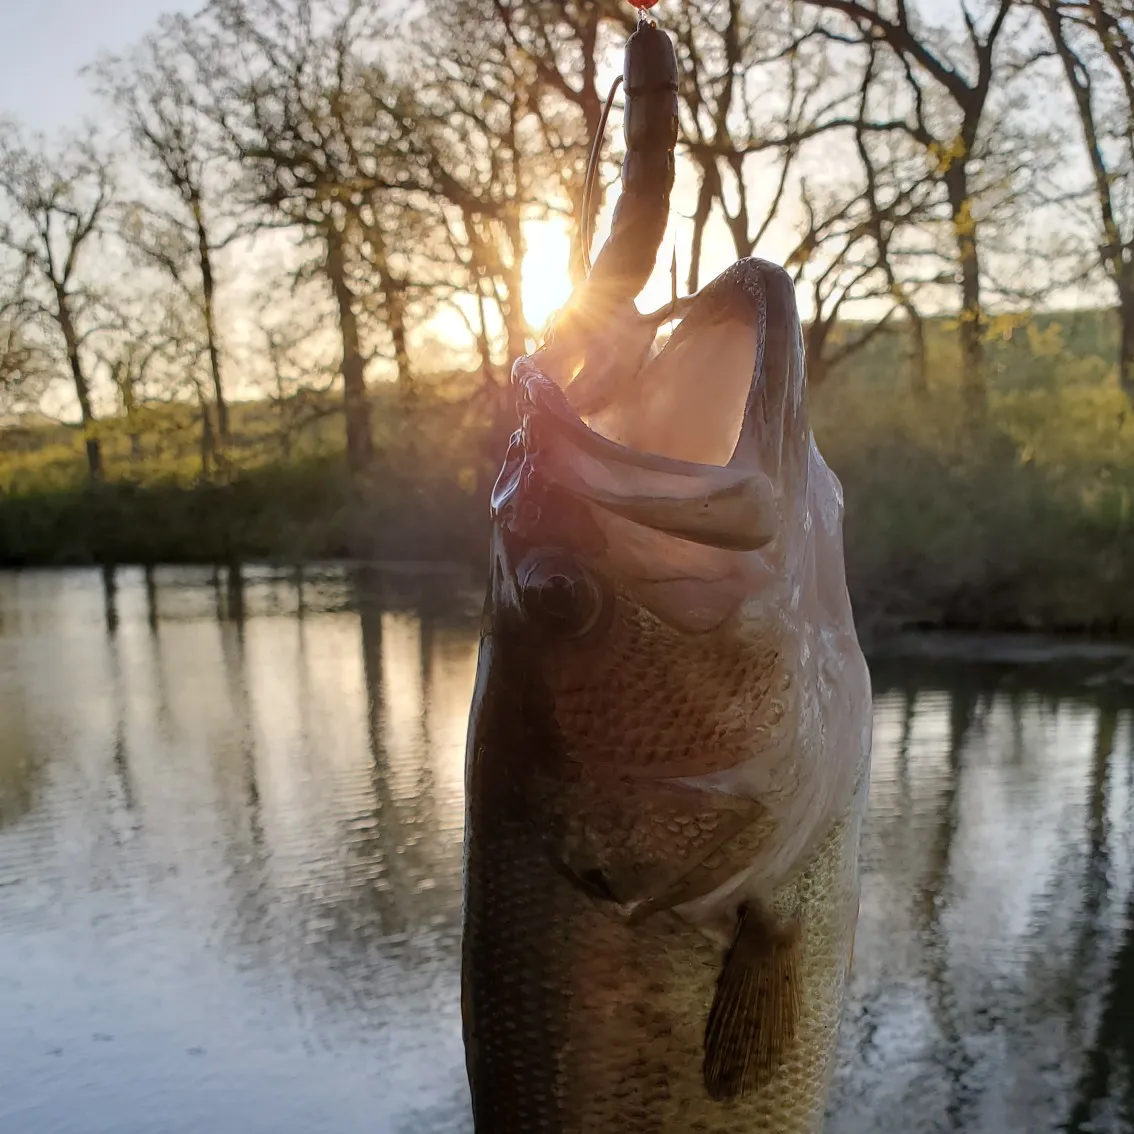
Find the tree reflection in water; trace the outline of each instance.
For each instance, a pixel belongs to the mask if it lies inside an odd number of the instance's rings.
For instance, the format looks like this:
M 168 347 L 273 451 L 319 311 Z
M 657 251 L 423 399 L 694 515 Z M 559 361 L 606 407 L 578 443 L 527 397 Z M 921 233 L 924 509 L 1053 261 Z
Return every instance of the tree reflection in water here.
M 1094 1039 L 1087 1051 L 1079 1084 L 1065 1129 L 1072 1134 L 1084 1134 L 1107 1128 L 1108 1121 L 1120 1114 L 1127 1129 L 1134 1129 L 1134 887 L 1126 897 L 1120 944 L 1115 953 L 1102 998 L 1102 1008 Z M 1098 729 L 1094 748 L 1087 830 L 1088 855 L 1083 884 L 1083 945 L 1079 957 L 1084 970 L 1099 934 L 1099 925 L 1109 892 L 1111 873 L 1110 840 L 1115 832 L 1108 815 L 1108 784 L 1118 728 L 1118 710 L 1109 698 L 1100 705 Z M 1129 845 L 1129 828 L 1123 832 Z
M 1134 1068 L 1134 950 L 1131 899 L 1131 859 L 1134 812 L 1131 807 L 1130 691 L 1100 693 L 1063 674 L 941 666 L 876 668 L 876 763 L 863 849 L 864 896 L 853 986 L 830 1113 L 829 1134 L 1089 1130 L 1134 1131 L 1128 1088 Z

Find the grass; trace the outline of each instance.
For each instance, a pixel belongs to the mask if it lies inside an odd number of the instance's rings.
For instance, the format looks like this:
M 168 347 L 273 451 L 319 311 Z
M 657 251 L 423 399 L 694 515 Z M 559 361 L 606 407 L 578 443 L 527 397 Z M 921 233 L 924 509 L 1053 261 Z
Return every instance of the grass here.
M 332 558 L 437 559 L 478 555 L 483 549 L 487 494 L 496 471 L 484 442 L 489 428 L 458 399 L 444 392 L 426 392 L 412 413 L 381 388 L 373 396 L 376 461 L 366 486 L 352 486 L 343 465 L 341 417 L 314 405 L 310 423 L 293 433 L 285 455 L 280 417 L 269 403 L 233 404 L 225 467 L 203 480 L 199 422 L 186 406 L 153 407 L 141 431 L 142 459 L 133 459 L 128 424 L 120 417 L 99 423 L 106 482 L 94 489 L 88 485 L 82 432 L 77 428 L 44 423 L 0 432 L 0 565 L 189 562 L 226 562 L 253 558 L 291 562 Z
M 1134 603 L 1127 580 L 1134 579 L 1134 413 L 1116 384 L 1111 324 L 1096 312 L 995 326 L 987 348 L 990 382 L 988 419 L 977 432 L 964 427 L 956 381 L 955 335 L 944 322 L 930 327 L 930 392 L 915 396 L 909 385 L 901 335 L 881 336 L 841 374 L 812 393 L 812 417 L 822 451 L 845 485 L 847 571 L 860 622 L 870 626 L 920 625 L 1134 634 Z M 505 434 L 466 402 L 459 377 L 445 387 L 425 386 L 411 409 L 382 387 L 374 391 L 375 468 L 365 487 L 352 486 L 343 470 L 340 417 L 325 414 L 292 435 L 286 455 L 277 412 L 269 403 L 234 405 L 228 466 L 221 477 L 201 482 L 198 426 L 187 407 L 151 407 L 141 427 L 142 461 L 132 460 L 127 424 L 119 418 L 101 425 L 108 483 L 88 490 L 79 431 L 47 423 L 0 433 L 0 565 L 108 562 L 226 562 L 245 559 L 288 561 L 347 558 L 480 560 L 484 553 L 489 491 L 503 453 Z

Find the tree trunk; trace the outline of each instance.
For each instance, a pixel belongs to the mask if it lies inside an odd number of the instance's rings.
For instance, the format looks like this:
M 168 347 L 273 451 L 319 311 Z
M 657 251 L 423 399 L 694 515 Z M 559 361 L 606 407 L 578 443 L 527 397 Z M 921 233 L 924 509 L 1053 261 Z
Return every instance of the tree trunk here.
M 130 443 L 130 464 L 137 465 L 142 463 L 142 435 L 138 428 L 138 411 L 137 402 L 134 397 L 134 377 L 128 373 L 122 376 L 122 407 L 126 412 L 126 427 L 129 433 Z
M 405 285 L 389 276 L 384 284 L 386 301 L 386 318 L 394 349 L 398 388 L 404 400 L 409 398 L 413 388 L 413 376 L 410 361 L 406 321 Z
M 476 288 L 476 293 L 478 316 L 477 339 L 485 388 L 492 388 L 495 384 L 495 376 L 487 327 L 485 303 L 482 284 L 478 278 Z
M 961 276 L 960 346 L 961 352 L 962 396 L 969 426 L 984 422 L 987 410 L 987 391 L 985 386 L 983 333 L 984 329 L 977 230 L 968 191 L 967 171 L 964 160 L 957 160 L 946 175 L 953 224 Z
M 928 370 L 928 354 L 924 320 L 912 303 L 904 303 L 903 307 L 910 322 L 911 343 L 910 348 L 910 376 L 912 389 L 919 397 L 927 395 L 929 391 Z
M 408 347 L 405 313 L 405 288 L 403 282 L 384 271 L 382 282 L 385 301 L 385 316 L 393 347 L 396 371 L 397 394 L 402 423 L 401 431 L 407 460 L 415 463 L 424 445 L 418 411 L 418 392 L 413 380 Z
M 69 307 L 69 298 L 61 288 L 57 288 L 57 319 L 65 340 L 66 350 L 81 414 L 88 465 L 89 480 L 93 483 L 99 483 L 104 479 L 100 441 L 94 433 L 95 421 L 90 399 L 89 385 L 83 369 L 79 349 L 79 341 Z
M 370 413 L 355 305 L 355 297 L 347 281 L 344 235 L 329 217 L 324 232 L 326 247 L 325 269 L 337 305 L 343 349 L 341 367 L 346 425 L 347 463 L 352 476 L 360 476 L 369 468 L 373 455 Z
M 500 306 L 505 329 L 507 346 L 507 363 L 509 367 L 527 351 L 527 326 L 523 306 L 522 273 L 521 261 L 517 260 L 514 264 L 505 268 L 503 273 L 504 295 Z
M 829 365 L 825 353 L 825 347 L 833 326 L 832 322 L 824 317 L 817 301 L 815 315 L 804 331 L 807 383 L 809 388 L 815 389 L 822 385 L 829 376 Z
M 276 405 L 279 417 L 279 426 L 282 455 L 285 462 L 290 462 L 292 445 L 292 426 L 288 395 L 285 383 L 284 366 L 284 355 L 274 335 L 269 331 L 267 335 L 268 355 L 275 375 Z
M 371 262 L 376 270 L 384 304 L 384 319 L 392 339 L 399 392 L 404 401 L 409 401 L 412 390 L 413 380 L 408 343 L 406 312 L 407 304 L 407 282 L 391 270 L 387 243 L 381 225 L 376 221 L 366 227 L 365 236 L 371 250 Z
M 283 382 L 282 369 L 277 363 L 276 367 L 277 389 L 277 401 L 280 417 L 280 432 L 282 453 L 285 463 L 290 462 L 291 456 L 291 428 L 286 393 Z
M 508 288 L 508 297 L 505 315 L 508 356 L 508 363 L 512 364 L 527 351 L 526 325 L 522 310 L 522 301 L 518 298 L 513 298 L 513 294 L 518 294 L 519 288 L 514 292 L 511 283 Z
M 744 174 L 744 157 L 739 154 L 730 154 L 725 159 L 732 170 L 737 185 L 737 210 L 735 214 L 729 213 L 725 205 L 723 185 L 718 178 L 718 199 L 732 238 L 737 259 L 743 259 L 752 255 L 755 243 L 751 233 L 748 198 L 748 191 Z
M 691 294 L 698 290 L 705 229 L 710 216 L 715 192 L 715 180 L 711 177 L 709 169 L 703 168 L 696 206 L 693 216 L 693 226 L 689 267 L 687 281 L 687 290 Z
M 134 378 L 127 363 L 123 363 L 115 377 L 121 393 L 123 408 L 127 422 L 128 433 L 130 444 L 130 459 L 132 464 L 139 464 L 142 459 L 141 439 L 137 419 L 137 410 L 134 386 Z
M 1119 310 L 1120 324 L 1120 346 L 1119 379 L 1121 387 L 1130 401 L 1134 404 L 1134 279 L 1129 286 L 1123 288 Z
M 580 56 L 579 61 L 580 87 L 575 99 L 583 117 L 583 127 L 588 147 L 595 145 L 605 100 L 597 88 L 597 48 L 600 12 L 597 5 L 589 5 L 586 14 L 586 23 L 580 27 Z M 603 199 L 601 188 L 601 140 L 600 142 L 600 168 L 597 172 L 595 190 L 584 211 L 586 168 L 585 162 L 577 193 L 573 194 L 574 234 L 572 241 L 570 272 L 576 283 L 584 277 L 583 244 L 583 232 L 594 233 Z
M 523 273 L 524 242 L 519 217 L 506 220 L 505 227 L 511 249 L 511 263 L 505 270 L 504 281 L 507 292 L 506 308 L 504 313 L 510 365 L 527 351 L 527 326 L 523 306 Z
M 211 467 L 214 462 L 215 452 L 215 441 L 210 413 L 207 401 L 198 386 L 199 409 L 201 417 L 200 454 L 201 466 L 201 480 L 206 483 L 210 477 Z
M 202 280 L 203 310 L 206 330 L 208 351 L 217 417 L 217 426 L 220 444 L 227 443 L 229 432 L 228 410 L 223 388 L 219 347 L 215 319 L 215 283 L 212 269 L 210 248 L 200 199 L 193 197 L 192 208 L 197 231 L 199 264 Z

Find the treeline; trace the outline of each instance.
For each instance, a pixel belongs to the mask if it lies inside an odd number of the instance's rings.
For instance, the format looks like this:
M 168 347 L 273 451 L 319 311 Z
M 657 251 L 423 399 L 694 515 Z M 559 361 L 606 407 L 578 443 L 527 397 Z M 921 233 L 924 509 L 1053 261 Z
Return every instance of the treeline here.
M 343 422 L 350 473 L 364 475 L 374 461 L 373 382 L 387 377 L 408 406 L 420 393 L 439 346 L 472 363 L 466 400 L 491 410 L 500 403 L 508 365 L 538 334 L 524 310 L 524 258 L 533 223 L 559 219 L 569 228 L 576 273 L 582 262 L 579 234 L 600 212 L 601 192 L 583 217 L 585 161 L 635 12 L 624 0 L 463 0 L 407 8 L 365 0 L 213 0 L 195 17 L 168 17 L 128 53 L 93 61 L 88 73 L 103 128 L 46 141 L 7 123 L 0 135 L 0 382 L 7 411 L 44 406 L 43 393 L 65 379 L 82 416 L 89 479 L 104 478 L 98 407 L 135 422 L 155 401 L 195 405 L 202 476 L 226 476 L 233 398 L 260 394 L 287 408 L 290 434 L 332 414 Z M 1122 386 L 1134 397 L 1134 11 L 1127 0 L 960 0 L 955 4 L 842 0 L 663 0 L 656 13 L 677 40 L 681 71 L 681 174 L 687 218 L 679 227 L 685 282 L 692 289 L 712 270 L 714 239 L 729 259 L 765 250 L 776 233 L 791 235 L 781 258 L 795 274 L 807 310 L 811 380 L 820 384 L 883 330 L 900 330 L 909 389 L 923 395 L 931 383 L 925 325 L 928 313 L 950 310 L 957 320 L 959 389 L 974 427 L 988 414 L 988 343 L 1010 315 L 1089 287 L 1120 314 L 1115 360 Z M 608 143 L 604 184 L 616 178 L 618 139 Z
M 511 420 L 506 382 L 512 358 L 537 342 L 549 267 L 528 257 L 562 229 L 576 277 L 584 263 L 580 235 L 608 217 L 621 158 L 619 132 L 608 130 L 599 189 L 584 217 L 586 159 L 636 13 L 624 0 L 462 0 L 415 6 L 359 0 L 212 0 L 194 17 L 166 17 L 140 44 L 88 67 L 94 121 L 48 139 L 6 121 L 0 129 L 0 564 L 191 560 L 471 557 L 484 553 L 485 501 Z M 685 289 L 694 290 L 736 257 L 757 253 L 788 265 L 802 300 L 818 440 L 846 486 L 848 571 L 861 621 L 1134 631 L 1134 407 L 1134 9 L 1128 0 L 949 0 L 662 0 L 654 13 L 678 41 L 682 125 L 672 236 Z M 668 287 L 669 238 L 657 276 Z
M 987 341 L 988 420 L 975 437 L 959 384 L 960 350 L 955 318 L 928 318 L 923 326 L 931 393 L 917 398 L 909 392 L 907 329 L 889 325 L 851 355 L 813 401 L 813 419 L 821 448 L 846 487 L 846 562 L 861 627 L 917 624 L 1134 633 L 1134 415 L 1113 376 L 1117 329 L 1107 313 L 1082 310 L 1035 316 Z M 146 404 L 132 423 L 123 416 L 98 423 L 109 479 L 95 491 L 87 488 L 81 428 L 32 419 L 0 433 L 0 567 L 54 564 L 272 561 L 291 564 L 323 559 L 464 560 L 480 567 L 486 554 L 487 500 L 506 438 L 489 416 L 470 411 L 464 395 L 478 375 L 467 372 L 421 383 L 413 400 L 404 399 L 394 383 L 372 388 L 374 459 L 362 492 L 345 467 L 343 437 L 336 390 L 310 397 L 308 423 L 293 433 L 275 401 L 233 401 L 229 417 L 229 475 L 202 480 L 195 406 Z M 835 330 L 832 341 L 854 341 L 867 328 L 849 323 Z

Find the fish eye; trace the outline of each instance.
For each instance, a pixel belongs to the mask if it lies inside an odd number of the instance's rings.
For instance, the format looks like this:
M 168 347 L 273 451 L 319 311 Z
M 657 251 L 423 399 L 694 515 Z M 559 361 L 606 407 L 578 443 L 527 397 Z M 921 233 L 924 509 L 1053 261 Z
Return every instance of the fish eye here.
M 517 581 L 524 614 L 529 624 L 549 634 L 559 637 L 576 638 L 585 634 L 596 625 L 604 607 L 602 590 L 591 574 L 584 569 L 573 556 L 559 550 L 539 550 L 528 554 L 517 569 Z

